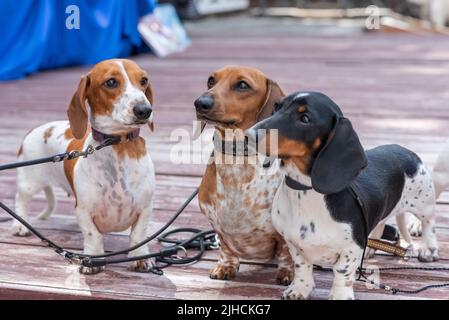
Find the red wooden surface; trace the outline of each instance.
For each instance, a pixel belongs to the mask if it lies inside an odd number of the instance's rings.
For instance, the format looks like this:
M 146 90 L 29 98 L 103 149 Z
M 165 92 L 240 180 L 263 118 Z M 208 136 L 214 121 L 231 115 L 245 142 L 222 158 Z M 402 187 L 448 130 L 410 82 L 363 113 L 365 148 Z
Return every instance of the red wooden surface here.
M 449 134 L 449 41 L 441 36 L 421 37 L 406 35 L 303 35 L 287 26 L 260 23 L 258 28 L 239 28 L 228 22 L 229 28 L 219 28 L 214 20 L 190 26 L 194 45 L 185 52 L 161 59 L 148 55 L 135 57 L 136 62 L 149 71 L 155 94 L 155 112 L 156 130 L 153 134 L 143 133 L 149 140 L 148 147 L 157 171 L 157 188 L 154 214 L 151 226 L 154 231 L 169 218 L 199 183 L 204 165 L 173 165 L 169 158 L 171 147 L 176 143 L 168 138 L 172 130 L 181 127 L 191 131 L 191 122 L 194 118 L 193 100 L 204 91 L 208 74 L 223 65 L 240 64 L 258 67 L 279 83 L 286 93 L 298 90 L 320 90 L 333 97 L 353 123 L 366 148 L 386 143 L 398 143 L 415 150 L 431 167 Z M 131 273 L 122 265 L 108 267 L 105 273 L 93 276 L 78 275 L 75 266 L 70 266 L 34 238 L 16 238 L 9 234 L 9 222 L 0 222 L 0 298 L 85 298 L 156 299 L 191 298 L 279 299 L 283 287 L 274 284 L 275 267 L 270 262 L 243 263 L 241 272 L 235 281 L 213 281 L 207 275 L 217 258 L 217 252 L 210 250 L 198 264 L 166 269 L 164 276 Z M 65 118 L 65 110 L 79 79 L 88 69 L 78 67 L 40 73 L 24 80 L 0 84 L 0 163 L 14 161 L 21 140 L 29 129 L 48 121 Z M 48 236 L 69 248 L 82 249 L 82 239 L 74 216 L 72 200 L 58 190 L 58 205 L 55 214 L 46 222 L 30 220 Z M 389 285 L 407 288 L 449 280 L 449 273 L 437 272 L 383 272 L 380 279 Z M 430 266 L 447 266 L 449 259 L 449 194 L 445 193 L 438 204 L 438 230 L 442 259 Z M 449 298 L 449 289 L 437 289 L 421 293 L 417 296 L 391 295 L 379 290 L 369 290 L 359 283 L 356 287 L 356 298 L 363 299 Z M 177 222 L 175 226 L 192 226 L 209 229 L 208 221 L 200 214 L 195 200 Z M 0 198 L 9 205 L 14 205 L 15 171 L 0 173 Z M 317 286 L 313 298 L 327 298 L 333 274 L 317 271 L 315 275 Z M 424 265 L 415 261 L 403 262 L 395 258 L 379 256 L 367 263 L 381 266 Z M 127 246 L 127 237 L 123 233 L 106 236 L 106 250 L 113 250 Z M 30 206 L 34 216 L 43 207 L 43 195 L 38 195 Z

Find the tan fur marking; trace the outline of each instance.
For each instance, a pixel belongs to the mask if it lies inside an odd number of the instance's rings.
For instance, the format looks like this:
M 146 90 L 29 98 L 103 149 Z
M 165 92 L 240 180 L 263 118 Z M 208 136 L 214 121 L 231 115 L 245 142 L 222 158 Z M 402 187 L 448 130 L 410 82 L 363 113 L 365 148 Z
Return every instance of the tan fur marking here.
M 124 91 L 126 85 L 124 76 L 120 67 L 116 62 L 118 60 L 106 60 L 96 65 L 89 74 L 90 84 L 86 96 L 93 114 L 98 115 L 111 115 L 114 104 Z M 117 80 L 119 84 L 117 88 L 106 88 L 104 83 L 111 78 L 113 78 Z
M 46 130 L 45 131 L 43 136 L 44 140 L 45 145 L 46 144 L 48 143 L 48 139 L 52 137 L 53 131 L 55 127 L 53 126 L 52 126 L 50 127 Z
M 119 158 L 123 158 L 126 154 L 130 159 L 139 159 L 144 156 L 146 155 L 147 151 L 145 141 L 142 137 L 140 137 L 136 139 L 131 141 L 125 142 L 119 144 L 111 146 L 114 150 L 118 154 Z
M 69 140 L 74 139 L 74 136 L 72 130 L 69 128 L 65 130 L 64 135 L 65 139 Z
M 302 113 L 306 111 L 306 107 L 304 106 L 299 106 L 298 110 L 301 114 Z
M 69 160 L 65 160 L 64 163 L 64 171 L 67 179 L 72 190 L 76 201 L 76 192 L 74 188 L 74 168 L 79 158 L 75 158 L 77 159 Z M 69 144 L 66 150 L 66 151 L 81 150 L 83 149 L 84 143 L 86 139 L 89 132 L 88 132 L 83 139 L 77 140 L 79 139 L 72 139 Z
M 213 163 L 208 165 L 204 174 L 200 185 L 199 190 L 198 198 L 200 203 L 204 203 L 209 205 L 213 204 L 213 202 L 212 195 L 216 194 L 216 168 L 215 163 Z M 218 194 L 217 197 L 218 199 Z
M 18 158 L 19 157 L 23 154 L 23 144 L 21 144 L 17 154 Z

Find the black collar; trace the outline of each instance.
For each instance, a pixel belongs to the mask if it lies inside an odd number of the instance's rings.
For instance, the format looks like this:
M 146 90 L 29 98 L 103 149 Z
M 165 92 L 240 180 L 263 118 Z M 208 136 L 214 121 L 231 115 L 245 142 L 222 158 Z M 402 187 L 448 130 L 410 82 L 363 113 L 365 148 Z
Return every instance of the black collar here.
M 96 130 L 96 129 L 92 128 L 92 136 L 95 141 L 102 142 L 108 139 L 115 141 L 121 142 L 125 142 L 134 140 L 138 138 L 140 133 L 140 129 L 136 129 L 130 132 L 125 135 L 112 135 L 106 134 Z
M 287 175 L 285 177 L 285 182 L 288 187 L 295 190 L 300 191 L 304 191 L 311 190 L 314 188 L 305 185 L 293 179 Z

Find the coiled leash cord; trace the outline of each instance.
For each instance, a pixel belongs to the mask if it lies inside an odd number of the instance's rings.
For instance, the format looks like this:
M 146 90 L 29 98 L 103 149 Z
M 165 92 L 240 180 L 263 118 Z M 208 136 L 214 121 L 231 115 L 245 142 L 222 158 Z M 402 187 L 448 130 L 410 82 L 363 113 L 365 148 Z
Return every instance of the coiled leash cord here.
M 187 264 L 199 260 L 206 250 L 218 248 L 218 241 L 213 230 L 204 231 L 183 228 L 173 230 L 161 235 L 179 216 L 198 193 L 198 187 L 189 197 L 167 223 L 149 237 L 133 246 L 123 250 L 97 255 L 88 255 L 74 252 L 66 249 L 47 238 L 2 202 L 0 200 L 0 207 L 12 217 L 21 223 L 44 243 L 58 254 L 64 257 L 68 262 L 80 265 L 86 267 L 101 267 L 111 264 L 121 263 L 153 258 L 156 258 L 156 262 L 160 262 L 164 266 L 154 266 L 148 271 L 158 274 L 162 274 L 162 268 L 172 264 Z M 87 157 L 102 148 L 120 143 L 120 137 L 115 138 L 108 138 L 96 147 L 90 145 L 83 151 L 72 151 L 49 157 L 32 160 L 13 163 L 0 166 L 0 171 L 53 162 L 54 163 L 61 162 L 65 160 L 72 160 L 79 157 Z M 175 245 L 164 247 L 158 252 L 145 255 L 125 258 L 107 259 L 111 257 L 128 253 L 143 246 L 158 237 L 159 242 L 172 243 Z M 191 238 L 183 240 L 176 240 L 167 237 L 172 234 L 181 233 L 189 232 L 194 234 Z M 191 248 L 199 249 L 199 253 L 189 258 L 186 250 Z M 184 257 L 180 257 L 177 253 L 181 250 L 185 253 Z M 0 221 L 7 221 L 5 218 Z
M 170 265 L 188 264 L 198 261 L 207 249 L 217 249 L 219 245 L 216 234 L 213 230 L 203 231 L 192 228 L 178 228 L 162 234 L 178 217 L 198 193 L 198 187 L 167 223 L 148 238 L 129 248 L 100 255 L 87 255 L 73 252 L 65 249 L 44 236 L 21 217 L 0 201 L 0 207 L 12 217 L 17 220 L 49 247 L 68 261 L 86 267 L 101 267 L 112 264 L 155 258 L 156 262 L 148 271 L 159 275 L 163 274 L 162 269 Z M 72 151 L 49 157 L 13 163 L 0 166 L 0 171 L 17 168 L 53 162 L 54 163 L 70 160 L 80 157 L 86 157 L 103 148 L 120 142 L 120 137 L 115 138 L 108 138 L 96 147 L 90 145 L 83 151 Z M 361 265 L 358 270 L 359 274 L 357 281 L 365 282 L 394 294 L 400 293 L 411 294 L 416 294 L 429 289 L 449 287 L 449 283 L 434 284 L 425 286 L 414 290 L 408 290 L 396 288 L 368 279 L 365 274 L 367 270 L 363 265 L 365 253 L 364 249 Z M 117 255 L 126 254 L 142 246 L 157 238 L 159 242 L 172 245 L 164 247 L 158 252 L 145 255 L 125 258 L 109 258 Z M 449 271 L 449 268 L 441 267 L 385 267 L 376 269 L 380 271 L 407 270 L 442 271 Z M 179 233 L 194 233 L 190 238 L 184 240 L 169 237 Z M 186 249 L 195 249 L 200 250 L 196 255 L 189 257 Z M 366 235 L 368 230 L 364 213 L 362 213 Z M 333 269 L 315 266 L 318 270 L 331 271 Z M 364 206 L 356 194 L 355 196 L 364 212 Z M 184 257 L 177 255 L 180 250 L 185 253 Z M 1 218 L 0 222 L 8 221 Z

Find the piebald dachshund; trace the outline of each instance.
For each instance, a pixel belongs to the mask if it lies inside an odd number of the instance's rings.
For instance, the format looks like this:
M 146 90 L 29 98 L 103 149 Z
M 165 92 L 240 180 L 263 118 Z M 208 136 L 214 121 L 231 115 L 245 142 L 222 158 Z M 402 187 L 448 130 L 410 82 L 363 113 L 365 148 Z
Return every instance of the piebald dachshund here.
M 75 213 L 84 238 L 84 254 L 96 255 L 104 253 L 103 242 L 103 234 L 122 231 L 131 228 L 130 246 L 146 239 L 155 185 L 155 177 L 153 164 L 148 154 L 144 139 L 138 136 L 141 127 L 148 124 L 152 129 L 152 110 L 153 96 L 147 73 L 131 60 L 116 60 L 101 61 L 86 75 L 81 78 L 77 90 L 73 96 L 67 111 L 69 121 L 55 121 L 33 129 L 25 138 L 19 150 L 19 160 L 28 160 L 74 150 L 83 150 L 89 145 L 96 146 L 108 138 L 118 138 L 120 143 L 103 149 L 85 158 L 65 160 L 63 164 L 46 164 L 18 169 L 16 203 L 16 211 L 23 218 L 28 219 L 27 204 L 36 193 L 43 190 L 48 202 L 48 207 L 39 218 L 47 218 L 54 209 L 55 201 L 52 187 L 59 187 L 76 197 Z M 29 235 L 29 230 L 18 222 L 14 222 L 12 229 L 13 235 L 24 236 Z M 150 267 L 147 260 L 139 260 L 132 264 L 131 269 L 137 271 L 145 271 Z M 129 256 L 138 256 L 148 253 L 148 248 L 144 246 L 131 252 Z M 98 273 L 102 268 L 89 268 L 83 267 L 79 270 L 84 273 Z
M 295 274 L 293 282 L 284 292 L 283 299 L 308 299 L 315 285 L 312 274 L 313 264 L 333 266 L 334 276 L 330 299 L 354 299 L 353 283 L 356 271 L 360 263 L 368 235 L 372 238 L 381 238 L 386 219 L 396 216 L 400 231 L 407 243 L 411 241 L 404 219 L 404 213 L 411 212 L 423 223 L 423 242 L 416 248 L 420 261 L 433 261 L 438 259 L 438 247 L 434 226 L 434 213 L 435 193 L 431 175 L 418 156 L 409 150 L 397 145 L 386 145 L 365 151 L 362 147 L 357 135 L 348 119 L 344 117 L 339 107 L 326 95 L 313 92 L 299 92 L 288 96 L 275 107 L 276 111 L 273 116 L 255 125 L 246 133 L 252 142 L 259 136 L 259 144 L 265 146 L 266 153 L 282 159 L 284 178 L 273 200 L 272 219 L 274 227 L 286 240 L 294 262 Z M 270 148 L 265 141 L 277 129 L 278 145 L 276 149 Z
M 263 166 L 261 157 L 242 153 L 226 154 L 216 145 L 202 180 L 199 191 L 199 201 L 200 209 L 208 218 L 220 238 L 220 259 L 210 273 L 212 279 L 230 279 L 235 277 L 239 267 L 239 259 L 270 259 L 277 256 L 278 264 L 277 283 L 289 284 L 293 277 L 293 267 L 291 258 L 286 245 L 271 223 L 271 206 L 274 195 L 281 181 L 280 173 L 269 174 Z M 279 86 L 257 69 L 246 67 L 229 66 L 212 73 L 207 82 L 208 90 L 195 101 L 197 118 L 202 122 L 200 129 L 207 123 L 215 126 L 215 139 L 228 143 L 243 144 L 237 132 L 247 129 L 256 123 L 272 114 L 274 103 L 284 95 Z M 226 136 L 230 131 L 231 137 Z

